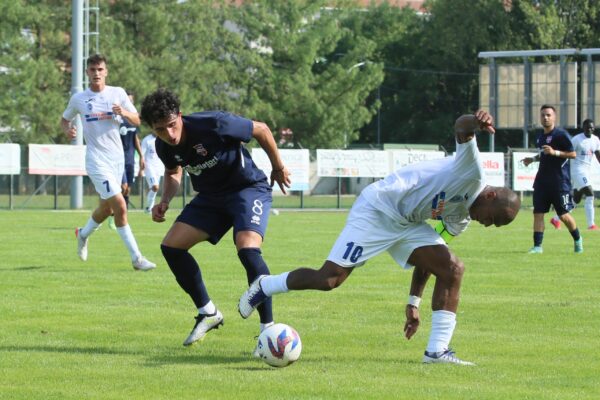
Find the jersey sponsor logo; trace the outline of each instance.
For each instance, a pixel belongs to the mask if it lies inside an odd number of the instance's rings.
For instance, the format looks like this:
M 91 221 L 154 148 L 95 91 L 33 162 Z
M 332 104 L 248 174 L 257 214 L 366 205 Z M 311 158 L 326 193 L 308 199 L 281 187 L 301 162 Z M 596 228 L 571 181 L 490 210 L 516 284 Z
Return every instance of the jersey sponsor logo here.
M 196 150 L 197 154 L 199 154 L 204 157 L 208 155 L 208 151 L 202 146 L 204 145 L 200 143 L 195 145 L 192 147 Z
M 112 120 L 114 117 L 112 110 L 111 112 L 103 112 L 87 114 L 86 113 L 84 117 L 86 122 L 100 121 L 103 120 Z
M 198 176 L 201 174 L 204 169 L 208 169 L 213 167 L 217 165 L 218 163 L 218 158 L 214 155 L 213 158 L 209 160 L 195 166 L 188 165 L 184 167 L 188 173 Z
M 449 200 L 447 201 L 449 202 L 454 203 L 463 202 L 461 201 L 466 200 L 464 196 L 460 195 L 455 195 Z
M 441 193 L 436 194 L 433 200 L 432 201 L 431 214 L 431 218 L 434 219 L 442 219 L 441 214 L 443 213 L 445 206 L 445 199 L 446 193 L 443 191 L 439 192 Z

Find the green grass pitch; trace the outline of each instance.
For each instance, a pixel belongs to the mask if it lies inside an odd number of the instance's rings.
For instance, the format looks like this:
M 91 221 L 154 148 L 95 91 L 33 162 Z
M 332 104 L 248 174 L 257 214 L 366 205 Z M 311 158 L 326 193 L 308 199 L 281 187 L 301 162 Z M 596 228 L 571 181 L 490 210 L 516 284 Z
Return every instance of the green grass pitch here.
M 171 210 L 167 224 L 156 224 L 139 211 L 130 214 L 130 223 L 144 254 L 159 265 L 155 272 L 134 272 L 117 233 L 104 226 L 90 239 L 88 262 L 77 259 L 73 228 L 84 223 L 90 212 L 0 211 L 0 399 L 447 399 L 600 399 L 600 233 L 583 230 L 585 253 L 574 255 L 572 241 L 565 228 L 557 231 L 547 223 L 543 255 L 525 254 L 532 244 L 532 210 L 524 209 L 512 225 L 502 228 L 485 228 L 475 223 L 450 246 L 467 265 L 453 345 L 459 357 L 478 363 L 476 367 L 424 365 L 420 362 L 429 335 L 431 280 L 421 305 L 423 324 L 411 342 L 403 338 L 404 309 L 412 272 L 397 267 L 387 253 L 354 272 L 343 286 L 329 293 L 305 291 L 274 297 L 275 319 L 297 328 L 304 344 L 301 360 L 289 367 L 278 370 L 250 357 L 258 330 L 257 315 L 242 321 L 237 312 L 237 300 L 247 284 L 229 233 L 217 247 L 202 243 L 192 251 L 200 263 L 211 298 L 224 314 L 226 324 L 189 349 L 181 345 L 194 322 L 196 311 L 186 294 L 179 289 L 159 250 L 160 241 L 178 212 Z M 262 253 L 274 274 L 301 266 L 320 267 L 345 220 L 345 212 L 283 212 L 272 217 Z M 582 208 L 573 212 L 580 225 L 585 226 Z

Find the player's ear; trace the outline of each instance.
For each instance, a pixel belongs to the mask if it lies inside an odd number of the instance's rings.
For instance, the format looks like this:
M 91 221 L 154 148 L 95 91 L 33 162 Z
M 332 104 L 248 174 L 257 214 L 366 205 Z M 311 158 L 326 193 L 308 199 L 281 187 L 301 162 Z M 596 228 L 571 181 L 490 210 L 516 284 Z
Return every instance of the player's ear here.
M 486 200 L 493 200 L 497 197 L 498 193 L 494 190 L 490 190 L 486 192 L 484 196 Z

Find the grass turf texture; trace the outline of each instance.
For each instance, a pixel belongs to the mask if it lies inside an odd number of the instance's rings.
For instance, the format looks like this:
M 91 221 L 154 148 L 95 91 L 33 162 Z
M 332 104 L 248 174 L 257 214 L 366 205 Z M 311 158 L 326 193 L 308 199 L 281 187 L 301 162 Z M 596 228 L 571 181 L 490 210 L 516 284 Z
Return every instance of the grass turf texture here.
M 421 308 L 422 327 L 411 342 L 403 338 L 404 309 L 412 272 L 397 268 L 388 254 L 383 254 L 355 272 L 341 288 L 328 293 L 305 291 L 275 297 L 275 318 L 298 329 L 304 345 L 300 361 L 284 369 L 274 369 L 250 356 L 258 330 L 257 315 L 242 321 L 236 310 L 238 297 L 246 286 L 245 275 L 228 234 L 217 247 L 202 243 L 192 251 L 200 263 L 211 298 L 225 315 L 225 325 L 189 349 L 181 344 L 193 325 L 196 311 L 186 294 L 177 285 L 160 252 L 159 243 L 177 213 L 172 209 L 168 223 L 156 224 L 140 212 L 131 213 L 130 222 L 143 253 L 159 267 L 150 273 L 134 272 L 117 233 L 104 226 L 90 238 L 88 262 L 77 259 L 73 228 L 84 223 L 90 212 L 0 211 L 2 230 L 0 234 L 0 399 L 336 399 L 597 399 L 600 394 L 600 328 L 599 253 L 600 233 L 583 230 L 585 253 L 575 256 L 571 238 L 564 227 L 558 232 L 547 223 L 543 255 L 526 255 L 532 243 L 532 213 L 526 208 L 510 227 L 486 229 L 475 223 L 450 245 L 466 265 L 457 327 L 452 343 L 459 357 L 478 363 L 477 367 L 420 364 L 430 329 L 430 299 L 433 281 L 429 282 Z M 272 217 L 262 253 L 274 274 L 300 266 L 320 266 L 344 223 L 347 213 L 285 212 Z M 581 207 L 573 213 L 581 225 L 585 220 Z

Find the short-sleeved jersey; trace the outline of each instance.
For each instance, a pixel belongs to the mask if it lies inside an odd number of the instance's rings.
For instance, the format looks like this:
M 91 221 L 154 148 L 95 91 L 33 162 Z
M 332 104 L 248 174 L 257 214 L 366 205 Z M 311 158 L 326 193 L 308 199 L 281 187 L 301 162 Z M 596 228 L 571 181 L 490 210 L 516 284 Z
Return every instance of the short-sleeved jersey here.
M 455 156 L 408 165 L 396 171 L 384 179 L 376 182 L 365 188 L 361 194 L 370 203 L 376 208 L 391 218 L 401 223 L 414 223 L 423 222 L 428 219 L 443 220 L 450 234 L 456 235 L 465 230 L 470 221 L 469 209 L 476 198 L 485 187 L 483 167 L 477 147 L 476 138 L 467 142 L 457 145 L 457 150 Z
M 162 162 L 158 156 L 155 148 L 156 138 L 153 134 L 148 134 L 150 135 L 145 136 L 141 143 L 142 154 L 144 155 L 145 165 L 146 168 L 153 171 L 157 175 L 162 175 L 164 172 L 164 166 Z
M 566 152 L 573 152 L 573 146 L 569 133 L 562 129 L 557 127 L 547 134 L 543 132 L 536 138 L 536 146 L 540 151 L 540 158 L 539 167 L 533 185 L 534 189 L 540 185 L 544 185 L 554 187 L 560 191 L 570 191 L 571 189 L 569 160 L 559 157 L 544 154 L 541 150 L 543 145 L 549 145 L 555 150 Z
M 183 116 L 183 129 L 185 133 L 183 142 L 175 146 L 171 146 L 160 140 L 156 140 L 156 152 L 168 170 L 181 165 L 190 175 L 194 190 L 200 194 L 224 194 L 238 191 L 243 188 L 260 183 L 268 185 L 266 176 L 254 163 L 248 151 L 243 145 L 251 140 L 253 129 L 253 122 L 248 119 L 222 111 L 207 111 Z
M 572 140 L 573 147 L 577 157 L 571 161 L 571 165 L 572 173 L 585 176 L 589 176 L 592 166 L 593 159 L 595 158 L 595 152 L 600 151 L 600 140 L 595 134 L 588 138 L 583 132 L 576 135 Z
M 135 138 L 138 134 L 139 128 L 131 124 L 124 118 L 120 126 L 119 130 L 124 153 L 124 159 L 125 165 L 131 165 L 135 164 Z
M 82 92 L 74 94 L 70 99 L 66 109 L 63 114 L 64 119 L 70 121 L 79 113 L 81 117 L 84 137 L 86 145 L 86 164 L 122 162 L 123 158 L 123 147 L 120 139 L 119 128 L 121 118 L 113 113 L 112 108 L 113 104 L 119 105 L 128 111 L 138 113 L 128 97 L 124 89 L 117 87 L 107 86 L 100 92 L 94 92 L 89 88 Z

